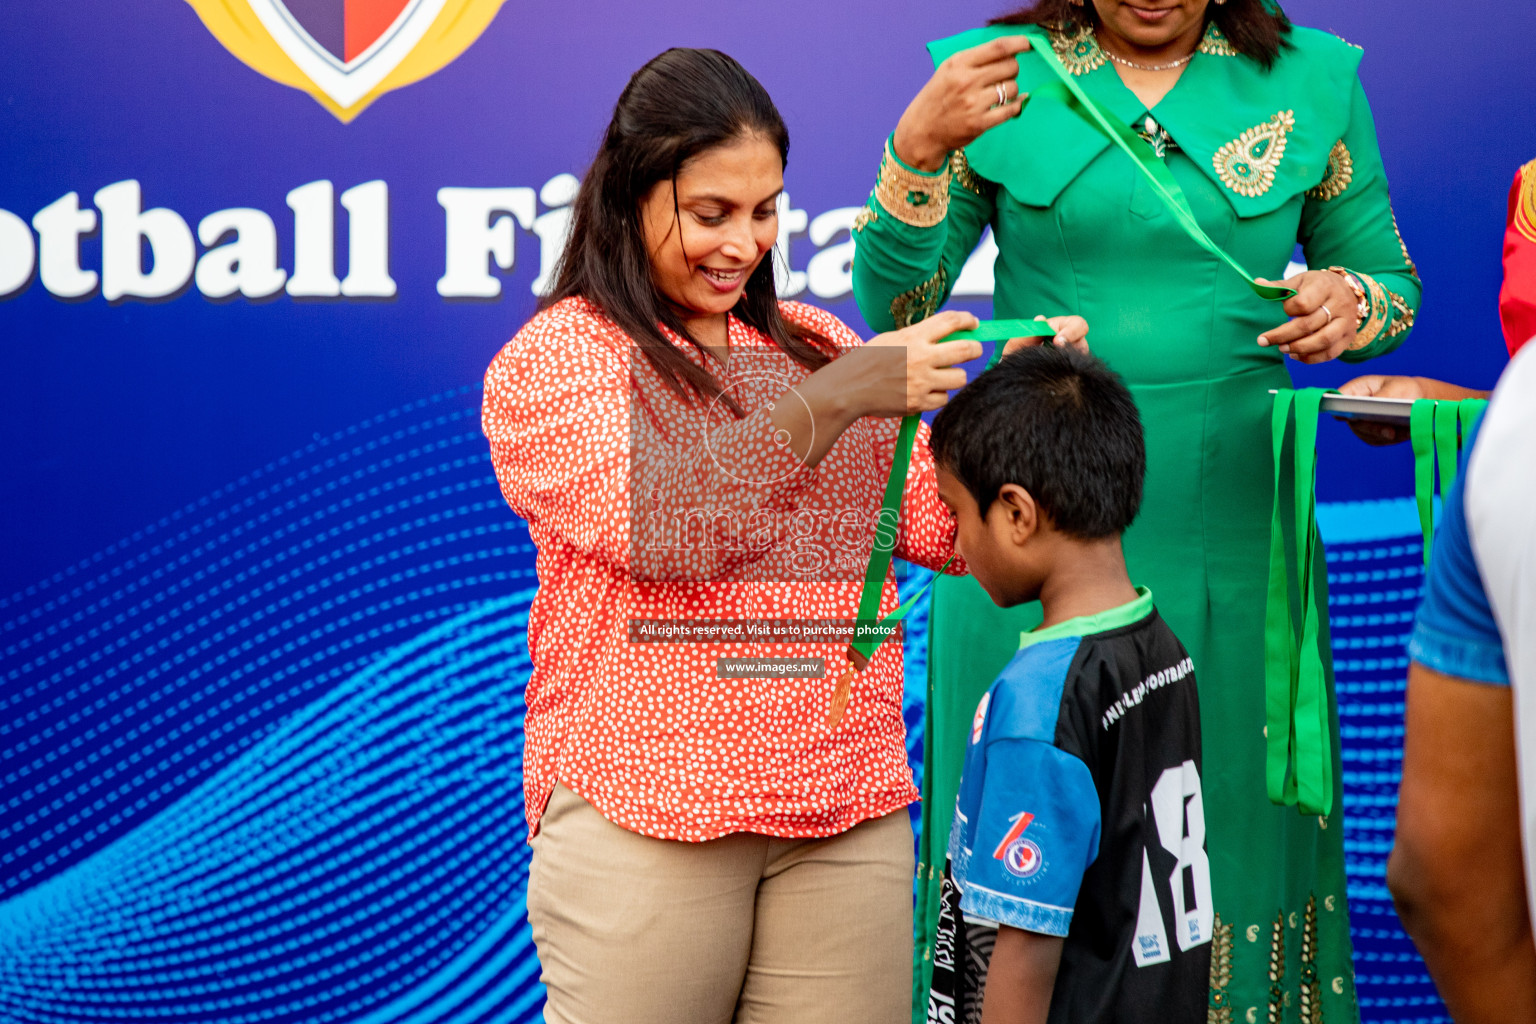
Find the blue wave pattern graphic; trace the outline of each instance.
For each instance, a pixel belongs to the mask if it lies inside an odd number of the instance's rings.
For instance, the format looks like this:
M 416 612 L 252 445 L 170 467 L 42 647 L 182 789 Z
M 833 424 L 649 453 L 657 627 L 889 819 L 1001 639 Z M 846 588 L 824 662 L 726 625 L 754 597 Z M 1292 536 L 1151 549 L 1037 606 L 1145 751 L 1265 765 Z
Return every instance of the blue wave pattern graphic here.
M 527 531 L 501 501 L 478 428 L 478 387 L 420 402 L 319 441 L 186 508 L 82 564 L 0 604 L 4 683 L 0 709 L 0 931 L 0 1020 L 19 1022 L 154 1021 L 517 1021 L 535 1018 L 542 999 L 522 902 L 528 857 L 520 791 L 522 691 L 527 679 L 526 616 L 535 583 Z
M 305 447 L 0 605 L 0 1020 L 22 1024 L 118 1022 L 327 1022 L 484 1024 L 539 1020 L 543 995 L 525 919 L 526 848 L 520 789 L 526 614 L 536 583 L 527 531 L 500 499 L 478 428 L 478 387 L 409 405 Z M 1328 559 L 1344 746 L 1350 890 L 1363 1017 L 1375 1021 L 1447 1021 L 1382 884 L 1400 768 L 1404 636 L 1423 581 L 1416 538 L 1332 544 Z M 908 618 L 906 702 L 909 759 L 920 774 L 927 600 Z M 929 573 L 910 569 L 900 582 L 904 597 L 923 585 Z

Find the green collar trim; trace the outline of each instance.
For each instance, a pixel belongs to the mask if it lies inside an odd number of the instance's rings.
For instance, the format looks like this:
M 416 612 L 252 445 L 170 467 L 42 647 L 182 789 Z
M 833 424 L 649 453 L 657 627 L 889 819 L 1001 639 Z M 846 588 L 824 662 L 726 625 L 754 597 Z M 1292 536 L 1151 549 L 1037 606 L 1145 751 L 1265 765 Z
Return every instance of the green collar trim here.
M 1125 86 L 1092 37 L 1051 32 L 1055 50 L 1085 91 L 1119 121 L 1131 126 L 1151 112 L 1187 156 L 1215 183 L 1240 218 L 1269 213 L 1324 180 L 1330 152 L 1348 128 L 1361 50 L 1325 32 L 1297 27 L 1289 35 L 1290 44 L 1269 72 L 1247 57 L 1220 52 L 1226 41 L 1209 33 L 1198 56 L 1189 64 L 1173 89 L 1150 110 Z M 1083 169 L 1110 144 L 1035 54 L 1020 54 L 1019 88 L 1031 95 L 1020 116 L 995 127 L 966 147 L 966 158 L 974 172 L 1003 186 L 1020 204 L 1047 208 Z M 1014 26 L 987 26 L 928 44 L 935 65 L 954 53 L 1018 31 Z
M 1064 637 L 1082 637 L 1123 627 L 1145 619 L 1154 609 L 1153 597 L 1149 588 L 1138 586 L 1136 590 L 1138 597 L 1129 602 L 1095 614 L 1069 619 L 1048 628 L 1021 632 L 1019 648 L 1021 650 L 1039 643 Z

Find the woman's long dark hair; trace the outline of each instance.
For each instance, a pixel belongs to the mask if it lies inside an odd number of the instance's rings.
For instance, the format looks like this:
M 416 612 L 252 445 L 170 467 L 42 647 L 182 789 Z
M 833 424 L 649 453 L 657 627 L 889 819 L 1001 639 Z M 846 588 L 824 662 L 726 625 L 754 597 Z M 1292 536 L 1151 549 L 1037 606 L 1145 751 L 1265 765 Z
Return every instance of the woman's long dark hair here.
M 1214 22 L 1234 48 L 1267 69 L 1273 65 L 1287 41 L 1292 25 L 1277 3 L 1267 0 L 1228 0 L 1224 3 L 1212 2 L 1207 9 L 1207 22 Z M 988 24 L 1001 25 L 1039 24 L 1069 30 L 1098 25 L 1098 16 L 1091 0 L 1086 0 L 1079 6 L 1067 0 L 1038 0 L 1034 4 L 994 19 Z
M 675 188 L 678 172 L 691 159 L 712 148 L 757 135 L 770 141 L 786 163 L 790 139 L 784 122 L 762 85 L 732 58 L 716 50 L 670 48 L 636 71 L 620 96 L 600 148 L 578 191 L 570 236 L 558 264 L 553 288 L 541 302 L 541 309 L 574 295 L 591 301 L 626 332 L 675 393 L 710 400 L 718 398 L 740 416 L 741 411 L 710 370 L 689 359 L 663 336 L 657 324 L 665 326 L 706 354 L 657 286 L 643 238 L 640 205 L 655 184 L 670 180 Z M 837 350 L 831 341 L 815 331 L 785 320 L 778 307 L 771 253 L 750 276 L 733 312 L 741 321 L 764 334 L 800 364 L 813 370 L 828 363 Z

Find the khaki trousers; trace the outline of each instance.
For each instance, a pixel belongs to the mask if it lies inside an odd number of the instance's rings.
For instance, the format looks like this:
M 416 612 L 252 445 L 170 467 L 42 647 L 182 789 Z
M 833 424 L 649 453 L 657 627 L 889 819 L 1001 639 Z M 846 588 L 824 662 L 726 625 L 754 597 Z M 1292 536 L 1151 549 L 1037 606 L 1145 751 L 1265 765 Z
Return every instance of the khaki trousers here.
M 546 1024 L 904 1024 L 910 1019 L 913 845 L 908 815 L 904 809 L 827 839 L 793 840 L 742 832 L 699 844 L 648 838 L 614 825 L 573 792 L 557 785 L 533 842 L 527 906 L 547 993 Z

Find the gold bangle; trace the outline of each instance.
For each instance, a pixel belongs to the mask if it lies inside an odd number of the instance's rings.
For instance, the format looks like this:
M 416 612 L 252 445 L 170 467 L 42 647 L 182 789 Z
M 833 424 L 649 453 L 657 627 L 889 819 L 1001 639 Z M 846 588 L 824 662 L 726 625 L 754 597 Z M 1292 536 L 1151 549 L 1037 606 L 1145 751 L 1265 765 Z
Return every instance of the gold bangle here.
M 881 207 L 902 223 L 921 228 L 933 227 L 945 219 L 949 202 L 950 166 L 947 160 L 939 174 L 930 176 L 920 174 L 905 167 L 895 155 L 891 143 L 887 140 L 875 191 L 875 197 Z
M 1327 270 L 1344 278 L 1345 282 L 1349 285 L 1357 300 L 1357 329 L 1367 321 L 1370 311 L 1370 303 L 1365 290 L 1359 279 L 1349 270 L 1341 266 L 1329 266 Z
M 1353 274 L 1361 283 L 1368 296 L 1368 312 L 1357 331 L 1355 342 L 1348 347 L 1351 351 L 1363 349 L 1376 340 L 1387 326 L 1392 316 L 1392 308 L 1386 288 L 1370 276 L 1362 273 Z

